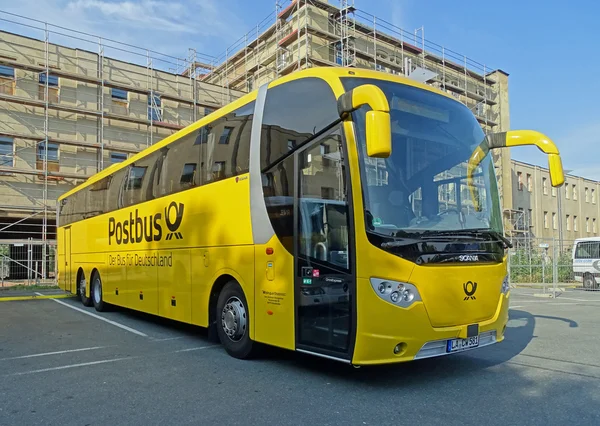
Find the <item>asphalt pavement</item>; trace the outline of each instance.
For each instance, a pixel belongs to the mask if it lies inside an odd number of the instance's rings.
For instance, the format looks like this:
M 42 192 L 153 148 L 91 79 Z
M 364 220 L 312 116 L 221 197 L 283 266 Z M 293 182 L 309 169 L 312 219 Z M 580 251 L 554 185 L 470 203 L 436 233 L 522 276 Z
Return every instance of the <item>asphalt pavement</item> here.
M 536 297 L 538 291 L 514 289 L 506 340 L 500 344 L 462 354 L 392 366 L 354 368 L 324 359 L 274 349 L 258 360 L 243 361 L 232 358 L 219 346 L 207 341 L 205 330 L 123 310 L 103 313 L 84 307 L 75 299 L 15 301 L 0 303 L 0 425 L 185 425 L 394 425 L 405 424 L 434 425 L 529 425 L 600 424 L 600 371 L 599 350 L 600 292 L 567 291 L 554 299 Z

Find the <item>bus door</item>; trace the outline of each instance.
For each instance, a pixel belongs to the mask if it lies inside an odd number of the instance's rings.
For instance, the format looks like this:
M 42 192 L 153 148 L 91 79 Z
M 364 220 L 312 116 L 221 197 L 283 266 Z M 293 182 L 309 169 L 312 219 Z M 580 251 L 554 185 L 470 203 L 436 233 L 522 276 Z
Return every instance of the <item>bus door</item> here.
M 294 238 L 296 257 L 295 274 L 296 350 L 309 352 L 350 361 L 353 350 L 355 314 L 355 279 L 353 261 L 353 243 L 350 230 L 350 210 L 346 187 L 346 167 L 340 151 L 342 142 L 340 127 L 336 128 L 295 153 L 294 164 L 296 178 L 294 207 L 295 211 Z
M 63 235 L 64 239 L 64 259 L 65 287 L 65 291 L 71 292 L 73 288 L 71 273 L 71 227 L 69 226 L 63 229 L 64 233 Z

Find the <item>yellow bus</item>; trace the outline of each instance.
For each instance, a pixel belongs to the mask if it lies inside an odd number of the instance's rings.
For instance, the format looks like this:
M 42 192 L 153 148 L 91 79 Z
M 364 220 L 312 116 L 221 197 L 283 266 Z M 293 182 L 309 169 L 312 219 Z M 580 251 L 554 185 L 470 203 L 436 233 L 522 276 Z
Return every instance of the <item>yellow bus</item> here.
M 356 366 L 408 361 L 480 348 L 503 340 L 508 316 L 509 289 L 506 264 L 507 240 L 503 235 L 502 214 L 491 150 L 512 146 L 535 145 L 548 155 L 552 185 L 561 185 L 564 179 L 559 153 L 550 139 L 535 131 L 512 131 L 486 136 L 470 109 L 442 91 L 400 76 L 368 70 L 329 67 L 301 70 L 266 84 L 135 155 L 96 174 L 58 199 L 59 286 L 99 311 L 118 306 L 208 328 L 209 336 L 217 340 L 232 357 L 251 358 L 259 348 L 274 346 L 342 361 Z

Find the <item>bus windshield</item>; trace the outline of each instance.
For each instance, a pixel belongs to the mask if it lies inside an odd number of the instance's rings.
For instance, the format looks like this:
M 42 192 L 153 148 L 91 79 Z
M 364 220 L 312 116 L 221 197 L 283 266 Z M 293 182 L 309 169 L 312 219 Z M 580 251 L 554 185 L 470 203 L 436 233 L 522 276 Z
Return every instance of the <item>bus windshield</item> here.
M 367 157 L 365 142 L 365 106 L 353 114 L 356 129 L 367 231 L 383 237 L 418 238 L 457 235 L 476 231 L 498 236 L 502 233 L 501 214 L 495 172 L 490 152 L 474 172 L 474 195 L 477 199 L 475 204 L 467 179 L 467 164 L 472 152 L 485 140 L 485 134 L 472 113 L 466 106 L 445 96 L 403 84 L 381 80 L 349 77 L 343 79 L 346 91 L 364 84 L 375 84 L 386 94 L 390 107 L 392 138 L 392 152 L 388 159 Z

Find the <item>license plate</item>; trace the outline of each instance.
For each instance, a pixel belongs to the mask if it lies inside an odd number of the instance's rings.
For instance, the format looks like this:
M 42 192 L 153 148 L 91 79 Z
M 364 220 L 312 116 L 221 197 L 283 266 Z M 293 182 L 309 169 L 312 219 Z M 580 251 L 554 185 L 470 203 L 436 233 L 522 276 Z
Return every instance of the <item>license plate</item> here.
M 449 353 L 454 352 L 458 352 L 473 348 L 478 347 L 479 343 L 479 336 L 470 337 L 465 339 L 452 339 L 447 341 L 447 352 Z

